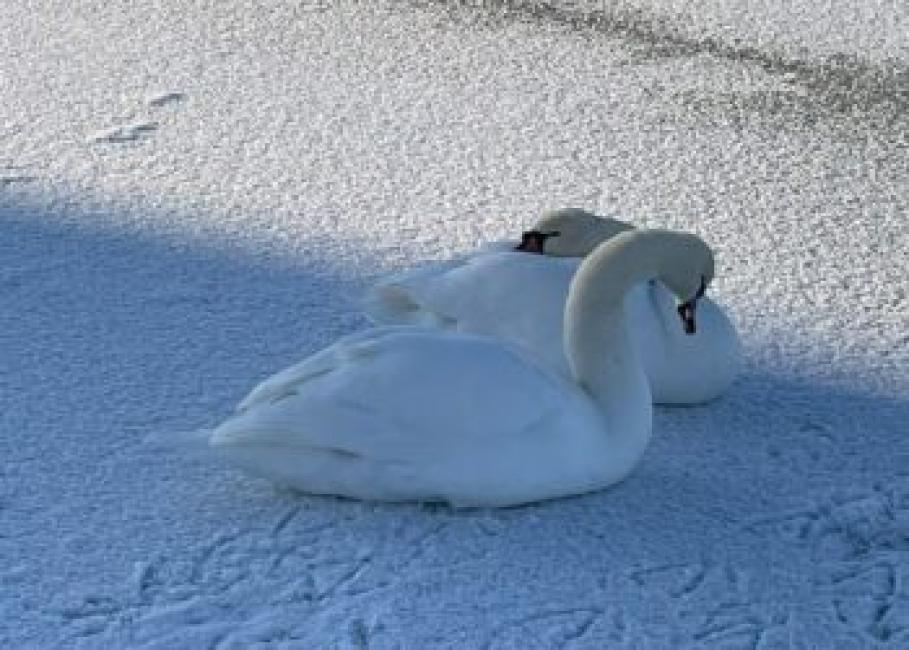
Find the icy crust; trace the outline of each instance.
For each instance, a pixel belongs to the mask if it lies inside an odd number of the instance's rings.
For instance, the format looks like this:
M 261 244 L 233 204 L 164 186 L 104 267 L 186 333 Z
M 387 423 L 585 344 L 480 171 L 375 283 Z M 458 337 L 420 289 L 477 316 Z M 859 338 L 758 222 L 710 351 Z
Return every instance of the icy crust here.
M 909 348 L 906 113 L 893 92 L 874 103 L 852 93 L 849 76 L 824 78 L 824 85 L 746 60 L 542 21 L 503 20 L 456 3 L 414 3 L 52 2 L 5 3 L 0 21 L 0 508 L 0 646 L 16 648 L 722 648 L 901 648 L 909 645 L 907 419 Z M 622 215 L 639 225 L 694 229 L 717 250 L 716 292 L 743 338 L 747 367 L 725 397 L 705 407 L 656 410 L 653 441 L 637 473 L 614 491 L 499 512 L 456 512 L 433 506 L 382 506 L 288 494 L 199 458 L 148 449 L 148 434 L 214 426 L 257 380 L 365 325 L 354 298 L 378 274 L 465 254 L 483 242 L 512 238 L 544 209 L 566 205 Z

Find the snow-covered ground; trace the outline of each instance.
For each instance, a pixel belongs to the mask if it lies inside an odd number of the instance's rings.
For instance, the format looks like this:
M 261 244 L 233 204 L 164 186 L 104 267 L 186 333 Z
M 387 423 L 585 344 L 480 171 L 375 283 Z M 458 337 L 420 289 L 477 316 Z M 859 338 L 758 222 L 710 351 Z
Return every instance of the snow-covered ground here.
M 594 19 L 568 2 L 517 10 L 514 2 L 417 3 L 34 0 L 6 3 L 0 20 L 0 647 L 21 648 L 909 648 L 909 71 L 905 32 L 857 23 L 847 3 L 817 3 L 846 39 L 825 28 L 825 40 L 765 5 L 766 25 L 786 43 L 740 42 L 756 27 L 745 20 L 728 43 L 709 31 L 728 19 L 704 4 L 701 37 L 630 25 L 607 7 Z M 356 308 L 357 292 L 379 273 L 468 250 L 480 242 L 515 234 L 542 209 L 568 204 L 618 214 L 641 224 L 694 229 L 717 248 L 720 272 L 711 292 L 732 314 L 746 344 L 747 370 L 726 397 L 708 406 L 657 410 L 653 444 L 629 481 L 602 493 L 502 511 L 461 511 L 413 505 L 389 506 L 286 494 L 199 455 L 168 453 L 142 442 L 150 435 L 213 425 L 259 379 L 365 323 Z M 675 22 L 675 3 L 642 0 L 636 7 Z M 898 26 L 906 7 L 880 2 L 882 20 Z M 792 33 L 805 37 L 797 57 L 788 49 Z
M 892 65 L 892 72 L 905 74 L 905 66 L 909 61 L 909 4 L 895 0 L 697 0 L 539 0 L 528 2 L 517 0 L 466 0 L 474 5 L 534 5 L 546 13 L 582 14 L 609 22 L 693 47 L 721 48 L 742 58 L 756 58 L 790 65 L 802 61 L 840 69 L 870 64 L 868 72 Z

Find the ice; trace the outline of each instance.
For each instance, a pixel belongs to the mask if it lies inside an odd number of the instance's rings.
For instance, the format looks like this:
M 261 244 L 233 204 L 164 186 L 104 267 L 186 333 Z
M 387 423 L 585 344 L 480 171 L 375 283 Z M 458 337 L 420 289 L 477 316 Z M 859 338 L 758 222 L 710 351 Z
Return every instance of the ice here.
M 40 0 L 5 5 L 0 25 L 0 485 L 0 646 L 20 648 L 512 648 L 906 647 L 909 643 L 909 436 L 909 304 L 909 187 L 906 8 L 902 3 L 639 2 L 592 20 L 584 3 L 554 3 L 561 13 L 512 2 L 58 2 Z M 619 215 L 638 224 L 696 230 L 717 249 L 718 277 L 710 292 L 728 309 L 745 341 L 748 368 L 726 396 L 709 406 L 658 410 L 646 460 L 625 483 L 601 493 L 516 509 L 458 512 L 435 506 L 389 506 L 285 493 L 193 454 L 167 453 L 146 444 L 150 436 L 214 426 L 257 381 L 366 323 L 356 308 L 360 290 L 380 273 L 466 252 L 478 244 L 515 236 L 544 209 L 568 205 Z

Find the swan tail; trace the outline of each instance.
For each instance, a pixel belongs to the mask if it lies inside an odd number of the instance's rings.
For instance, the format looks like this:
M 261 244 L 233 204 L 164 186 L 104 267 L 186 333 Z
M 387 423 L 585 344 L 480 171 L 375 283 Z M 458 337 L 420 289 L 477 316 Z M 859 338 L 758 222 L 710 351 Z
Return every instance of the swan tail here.
M 408 323 L 412 322 L 420 310 L 420 306 L 409 296 L 407 290 L 398 285 L 390 284 L 380 284 L 371 288 L 363 298 L 361 302 L 361 307 L 369 319 L 376 325 L 386 325 Z
M 368 318 L 376 325 L 408 325 L 437 328 L 443 328 L 449 326 L 450 319 L 432 310 L 430 305 L 421 303 L 411 287 L 395 284 L 382 284 L 372 288 L 362 300 L 361 305 Z
M 465 260 L 460 259 L 415 268 L 383 278 L 367 291 L 361 302 L 363 310 L 374 323 L 380 325 L 412 325 L 430 327 L 448 327 L 450 319 L 444 314 L 446 302 L 444 296 L 447 283 L 447 274 L 465 264 Z

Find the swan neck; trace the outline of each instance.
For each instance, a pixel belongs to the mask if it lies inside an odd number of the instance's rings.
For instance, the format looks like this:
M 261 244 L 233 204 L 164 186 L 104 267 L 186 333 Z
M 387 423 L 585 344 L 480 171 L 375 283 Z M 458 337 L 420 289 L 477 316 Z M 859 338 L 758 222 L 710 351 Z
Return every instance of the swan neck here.
M 651 236 L 640 236 L 641 231 L 631 231 L 619 235 L 598 247 L 582 264 L 572 281 L 565 311 L 565 351 L 574 379 L 592 396 L 608 419 L 638 421 L 642 410 L 651 408 L 650 388 L 626 324 L 623 299 L 633 286 L 659 275 L 659 249 Z M 620 422 L 617 427 L 625 429 Z

